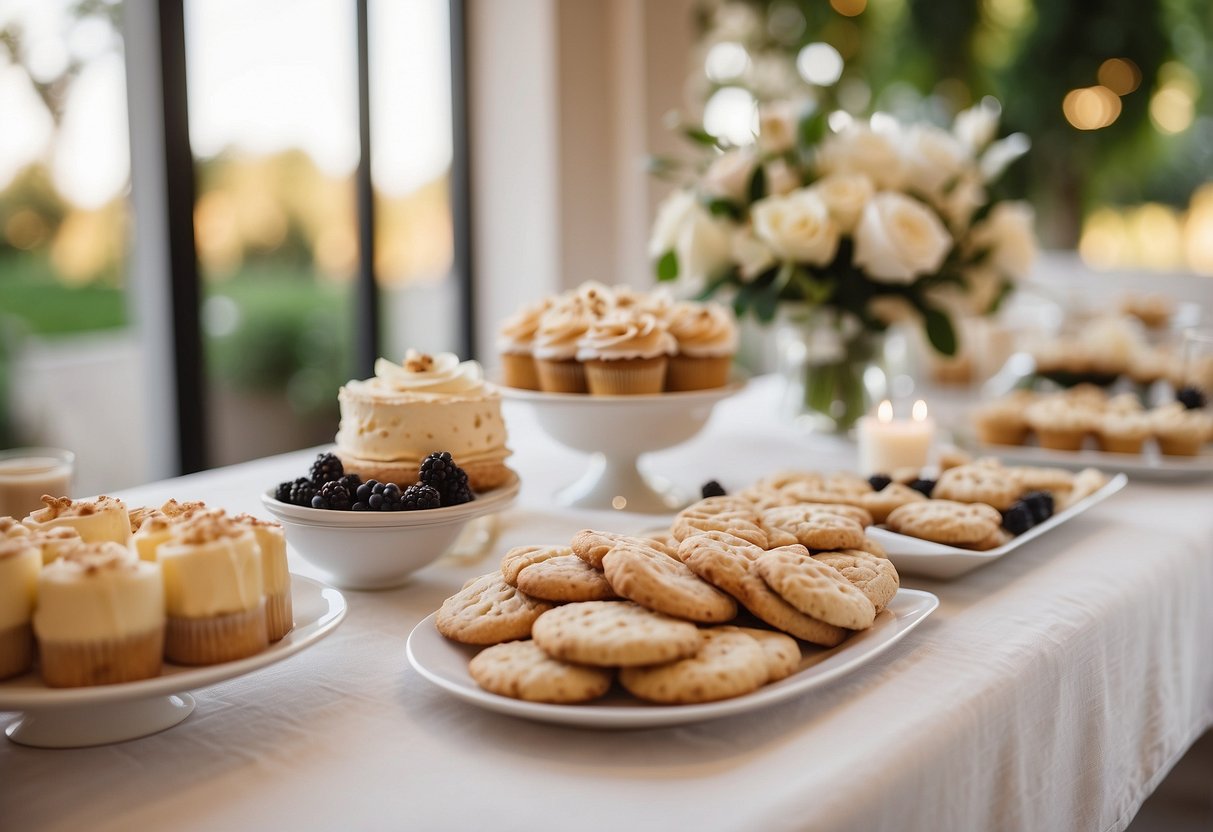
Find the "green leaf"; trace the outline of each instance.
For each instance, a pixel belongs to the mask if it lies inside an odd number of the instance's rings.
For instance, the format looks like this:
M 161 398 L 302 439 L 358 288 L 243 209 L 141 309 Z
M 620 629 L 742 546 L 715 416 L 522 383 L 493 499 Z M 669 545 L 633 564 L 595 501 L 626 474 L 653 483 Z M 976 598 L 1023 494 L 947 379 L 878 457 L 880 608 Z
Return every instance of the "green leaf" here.
M 751 204 L 760 200 L 766 196 L 767 190 L 767 184 L 765 170 L 763 166 L 757 165 L 751 177 L 748 190 L 749 200 Z
M 825 137 L 827 125 L 825 109 L 815 109 L 801 117 L 798 123 L 798 142 L 801 148 L 810 148 L 816 146 Z
M 782 288 L 780 281 L 776 279 L 768 284 L 758 295 L 754 303 L 754 313 L 758 320 L 764 324 L 773 322 L 778 305 L 779 295 Z
M 992 301 L 988 308 L 982 313 L 985 315 L 993 315 L 997 313 L 1005 301 L 1014 291 L 1015 287 L 1013 282 L 1009 280 L 1004 280 L 1001 285 L 998 293 Z
M 708 146 L 715 147 L 719 145 L 719 139 L 702 128 L 688 126 L 683 128 L 683 132 L 686 137 L 698 143 Z
M 731 269 L 718 275 L 710 280 L 705 287 L 695 298 L 697 301 L 704 301 L 709 299 L 714 296 L 717 291 L 727 284 L 738 282 L 738 275 L 736 269 Z
M 672 249 L 665 252 L 656 264 L 656 276 L 659 281 L 671 281 L 677 279 L 679 272 L 679 265 L 677 255 L 675 251 Z
M 954 327 L 948 315 L 938 309 L 924 306 L 922 309 L 925 331 L 929 341 L 936 351 L 946 356 L 952 356 L 956 354 L 957 348 L 957 339 Z
M 709 200 L 706 204 L 707 210 L 714 216 L 725 216 L 735 219 L 739 219 L 742 215 L 742 208 L 730 200 L 719 198 Z
M 748 283 L 741 286 L 734 300 L 734 310 L 737 317 L 740 318 L 744 316 L 752 304 L 755 292 L 755 283 Z
M 793 273 L 793 278 L 805 302 L 814 305 L 822 304 L 829 300 L 832 296 L 836 287 L 835 281 L 829 278 L 817 279 L 802 267 L 797 267 Z

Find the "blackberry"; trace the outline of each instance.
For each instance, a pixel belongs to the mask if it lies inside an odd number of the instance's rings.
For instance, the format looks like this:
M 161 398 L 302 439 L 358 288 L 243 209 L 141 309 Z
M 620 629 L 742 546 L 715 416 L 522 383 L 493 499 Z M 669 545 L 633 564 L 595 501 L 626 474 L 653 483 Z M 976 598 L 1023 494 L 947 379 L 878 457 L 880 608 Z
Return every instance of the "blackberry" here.
M 310 507 L 313 497 L 315 496 L 316 490 L 310 479 L 301 477 L 295 480 L 291 485 L 288 495 L 287 503 L 303 507 Z
M 930 498 L 936 483 L 935 480 L 919 478 L 908 485 L 912 489 L 918 491 L 928 498 Z
M 1033 513 L 1028 506 L 1021 500 L 1012 505 L 1003 515 L 1002 527 L 1014 536 L 1024 533 L 1034 525 Z
M 868 482 L 873 490 L 879 492 L 889 485 L 892 481 L 891 477 L 883 474 L 874 474 L 868 478 Z
M 1187 410 L 1197 410 L 1206 406 L 1207 402 L 1206 394 L 1198 387 L 1189 385 L 1184 387 L 1177 391 L 1176 396 L 1176 400 L 1180 402 Z
M 429 486 L 438 492 L 442 506 L 452 506 L 472 501 L 474 497 L 470 489 L 466 472 L 455 464 L 449 452 L 436 452 L 427 456 L 420 466 L 419 477 L 421 483 Z
M 434 488 L 426 484 L 418 483 L 408 487 L 403 491 L 401 499 L 403 510 L 407 511 L 433 509 L 441 507 L 442 503 L 439 492 Z
M 1034 491 L 1023 495 L 1020 502 L 1026 505 L 1032 514 L 1035 525 L 1047 520 L 1053 515 L 1055 507 L 1053 494 L 1047 491 Z
M 344 511 L 351 509 L 351 494 L 340 481 L 330 481 L 323 484 L 312 499 L 311 504 L 312 508 Z
M 317 456 L 310 469 L 310 477 L 314 486 L 318 489 L 327 482 L 340 480 L 345 474 L 341 460 L 333 453 L 324 453 Z
M 398 485 L 391 483 L 381 483 L 375 480 L 369 480 L 360 486 L 355 496 L 358 504 L 365 504 L 366 510 L 375 511 L 397 511 L 402 510 L 402 492 Z
M 362 482 L 360 475 L 356 474 L 346 474 L 338 480 L 348 491 L 352 499 Z
M 713 497 L 726 496 L 727 493 L 723 486 L 716 480 L 710 480 L 701 486 L 701 496 L 705 499 Z
M 275 491 L 275 499 L 280 502 L 291 503 L 290 494 L 291 490 L 294 485 L 294 481 L 287 481 L 277 484 Z

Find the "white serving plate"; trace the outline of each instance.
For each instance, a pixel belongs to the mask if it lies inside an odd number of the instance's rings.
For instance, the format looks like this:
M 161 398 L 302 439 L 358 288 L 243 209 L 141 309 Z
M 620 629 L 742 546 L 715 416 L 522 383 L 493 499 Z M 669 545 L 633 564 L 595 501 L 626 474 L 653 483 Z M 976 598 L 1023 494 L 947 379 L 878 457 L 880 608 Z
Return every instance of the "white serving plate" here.
M 184 691 L 200 689 L 247 674 L 287 658 L 319 641 L 338 626 L 346 614 L 346 601 L 338 590 L 303 576 L 291 574 L 292 603 L 295 626 L 284 638 L 257 654 L 244 659 L 201 667 L 189 667 L 165 663 L 161 676 L 127 683 L 74 688 L 48 688 L 34 672 L 0 683 L 0 711 L 22 711 L 23 715 L 5 730 L 10 739 L 21 744 L 52 748 L 95 746 L 134 739 L 169 728 L 187 718 L 194 708 L 194 699 Z
M 1106 471 L 1122 472 L 1131 475 L 1135 480 L 1176 481 L 1192 480 L 1213 477 L 1213 450 L 1205 450 L 1197 456 L 1189 457 L 1162 454 L 1157 448 L 1148 445 L 1141 454 L 1112 453 L 1093 449 L 1074 451 L 1053 450 L 1033 445 L 1012 446 L 974 443 L 976 454 L 997 456 L 1005 462 L 1012 464 L 1060 467 L 1072 470 L 1094 467 Z
M 468 673 L 468 662 L 481 649 L 453 642 L 438 634 L 432 615 L 421 621 L 408 637 L 407 656 L 412 667 L 429 681 L 453 695 L 472 704 L 496 712 L 535 721 L 599 729 L 630 729 L 663 727 L 704 721 L 753 711 L 805 694 L 871 662 L 899 641 L 940 605 L 937 597 L 928 592 L 902 588 L 869 629 L 855 633 L 840 646 L 827 650 L 804 645 L 800 669 L 789 677 L 744 696 L 712 703 L 677 706 L 651 705 L 632 697 L 617 687 L 601 700 L 581 705 L 558 705 L 528 702 L 493 694 L 479 687 Z
M 1127 474 L 1119 473 L 1099 490 L 1018 536 L 1002 546 L 986 551 L 976 551 L 920 539 L 878 527 L 869 528 L 866 533 L 882 546 L 900 573 L 940 579 L 953 579 L 994 561 L 1037 538 L 1110 497 L 1124 487 L 1128 481 Z

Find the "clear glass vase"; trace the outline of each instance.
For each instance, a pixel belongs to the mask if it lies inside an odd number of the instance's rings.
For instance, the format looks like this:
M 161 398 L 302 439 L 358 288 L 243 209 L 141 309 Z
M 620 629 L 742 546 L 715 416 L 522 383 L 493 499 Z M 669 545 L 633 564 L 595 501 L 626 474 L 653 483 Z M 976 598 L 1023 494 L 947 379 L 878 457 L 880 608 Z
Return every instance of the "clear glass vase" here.
M 866 330 L 855 316 L 830 308 L 789 305 L 781 309 L 776 331 L 780 370 L 785 382 L 785 410 L 799 423 L 812 430 L 831 433 L 846 433 L 881 399 L 887 397 L 888 383 L 885 356 L 885 333 Z

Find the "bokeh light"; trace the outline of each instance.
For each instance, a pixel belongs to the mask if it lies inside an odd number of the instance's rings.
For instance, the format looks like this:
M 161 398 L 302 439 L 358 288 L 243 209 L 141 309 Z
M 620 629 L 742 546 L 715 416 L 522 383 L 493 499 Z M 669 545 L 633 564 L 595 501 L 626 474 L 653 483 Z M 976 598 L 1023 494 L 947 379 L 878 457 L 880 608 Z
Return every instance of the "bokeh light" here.
M 798 55 L 796 63 L 798 71 L 807 82 L 820 86 L 830 86 L 837 82 L 841 76 L 844 64 L 841 54 L 832 46 L 826 43 L 817 42 L 806 45 Z
M 1169 83 L 1160 88 L 1151 99 L 1149 109 L 1151 120 L 1160 131 L 1171 134 L 1183 132 L 1191 125 L 1194 117 L 1195 105 L 1192 93 L 1183 84 Z
M 1141 72 L 1135 63 L 1128 59 L 1120 58 L 1111 58 L 1104 61 L 1099 68 L 1097 76 L 1099 83 L 1118 95 L 1123 96 L 1135 91 L 1141 83 Z
M 1113 123 L 1119 117 L 1122 107 L 1119 97 L 1110 89 L 1101 85 L 1071 90 L 1065 97 L 1062 104 L 1063 112 L 1068 122 L 1077 129 L 1086 131 L 1101 129 Z
M 724 83 L 735 79 L 744 74 L 750 64 L 750 58 L 744 47 L 740 44 L 735 42 L 719 42 L 710 48 L 705 59 L 705 73 L 710 80 L 719 83 Z
M 705 131 L 734 145 L 746 145 L 754 143 L 757 117 L 757 103 L 753 95 L 745 89 L 730 86 L 722 88 L 713 94 L 705 106 L 703 119 Z
M 867 6 L 867 0 L 830 0 L 830 4 L 833 9 L 840 14 L 849 17 L 854 17 L 864 12 Z

